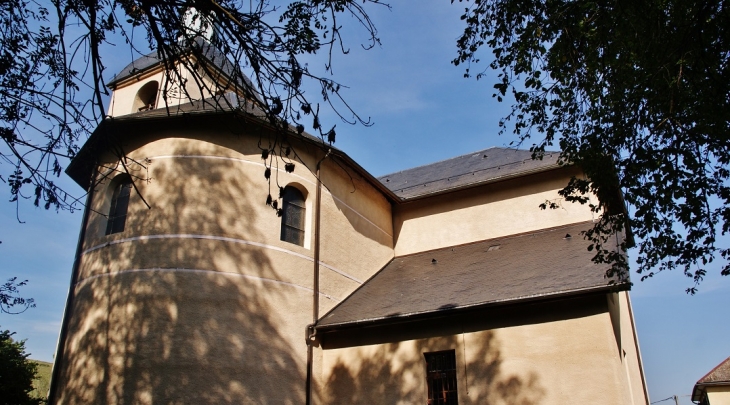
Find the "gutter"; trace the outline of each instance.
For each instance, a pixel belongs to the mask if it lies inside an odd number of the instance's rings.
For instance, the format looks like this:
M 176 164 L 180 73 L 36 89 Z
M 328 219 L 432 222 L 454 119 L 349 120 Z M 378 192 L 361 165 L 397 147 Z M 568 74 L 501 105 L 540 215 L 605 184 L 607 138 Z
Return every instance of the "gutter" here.
M 719 381 L 715 382 L 696 383 L 693 390 L 691 397 L 691 402 L 699 404 L 705 394 L 706 396 L 706 388 L 709 387 L 722 386 L 726 387 L 730 385 L 730 381 Z
M 407 313 L 396 316 L 386 316 L 332 324 L 318 325 L 318 329 L 322 332 L 328 332 L 337 330 L 368 326 L 378 324 L 392 324 L 427 319 L 449 317 L 457 313 L 503 306 L 517 305 L 544 300 L 560 300 L 566 298 L 571 298 L 580 295 L 585 295 L 621 291 L 628 291 L 631 285 L 629 282 L 616 284 L 588 287 L 547 294 L 538 294 L 500 300 L 470 304 L 462 306 L 418 312 Z

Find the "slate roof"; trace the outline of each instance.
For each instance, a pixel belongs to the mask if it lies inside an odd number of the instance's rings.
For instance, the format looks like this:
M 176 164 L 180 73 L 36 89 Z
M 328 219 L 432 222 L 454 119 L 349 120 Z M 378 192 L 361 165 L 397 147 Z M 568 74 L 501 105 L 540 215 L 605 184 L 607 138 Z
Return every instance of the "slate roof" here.
M 194 49 L 190 48 L 190 52 L 197 56 L 202 56 L 229 78 L 233 80 L 242 88 L 254 92 L 254 87 L 250 79 L 240 72 L 232 62 L 219 50 L 214 46 L 202 38 L 196 38 L 195 42 Z M 113 87 L 118 83 L 123 80 L 143 72 L 160 64 L 161 61 L 156 50 L 138 58 L 123 68 L 111 81 L 107 83 L 107 87 Z
M 196 100 L 176 105 L 161 107 L 155 109 L 143 111 L 112 118 L 113 120 L 120 121 L 141 119 L 171 117 L 174 116 L 234 112 L 240 112 L 260 120 L 267 120 L 266 112 L 257 104 L 244 100 L 232 92 L 228 92 L 222 95 L 200 100 Z M 318 142 L 324 142 L 322 138 L 310 134 L 305 131 L 299 135 L 303 138 Z M 296 128 L 289 124 L 289 129 L 292 134 L 296 133 Z M 340 150 L 331 145 L 327 145 L 330 149 L 342 153 Z
M 204 99 L 191 101 L 177 105 L 163 106 L 155 109 L 142 111 L 111 118 L 106 120 L 113 121 L 124 121 L 142 119 L 159 118 L 190 115 L 221 113 L 242 113 L 260 120 L 267 120 L 266 112 L 261 108 L 259 104 L 247 101 L 232 92 L 227 92 L 225 94 Z M 315 136 L 305 131 L 297 135 L 309 140 L 317 142 L 325 142 L 321 137 Z M 328 144 L 328 148 L 341 153 L 345 153 L 332 145 Z M 296 129 L 293 125 L 289 125 L 289 129 L 292 135 L 296 133 Z
M 557 163 L 559 152 L 546 152 L 542 160 L 533 160 L 531 151 L 525 150 L 497 147 L 493 147 L 484 150 L 413 168 L 379 177 L 380 181 L 402 199 L 407 200 L 483 183 L 491 182 L 536 172 L 554 169 L 560 167 Z
M 730 385 L 730 357 L 728 357 L 697 382 L 694 387 L 692 397 L 692 401 L 696 402 L 701 400 L 704 392 L 704 387 L 710 385 Z
M 575 224 L 403 256 L 395 258 L 362 286 L 320 319 L 316 328 L 329 329 L 371 322 L 401 319 L 417 315 L 433 315 L 446 311 L 526 301 L 592 292 L 629 289 L 629 281 L 611 284 L 605 275 L 608 265 L 596 265 L 591 260 L 594 254 L 587 250 L 588 242 L 578 234 L 592 226 L 592 221 Z
M 244 99 L 232 92 L 228 92 L 224 94 L 200 100 L 189 101 L 184 103 L 165 106 L 164 105 L 157 108 L 114 117 L 114 120 L 123 120 L 143 118 L 155 118 L 180 115 L 185 114 L 191 115 L 203 113 L 233 111 L 237 109 L 245 110 L 246 112 L 259 118 L 265 118 L 265 112 L 257 104 L 248 102 L 244 103 Z
M 108 131 L 109 127 L 122 126 L 128 128 L 137 122 L 149 120 L 184 119 L 190 116 L 196 116 L 213 120 L 221 120 L 227 117 L 242 117 L 255 120 L 265 125 L 269 124 L 265 112 L 255 103 L 248 101 L 244 102 L 234 93 L 229 92 L 223 95 L 172 106 L 159 108 L 116 117 L 106 117 L 94 131 L 76 155 L 71 161 L 65 171 L 76 183 L 86 190 L 91 186 L 89 175 L 93 170 L 95 157 L 99 155 L 100 151 L 109 149 L 114 140 L 110 138 Z M 322 149 L 330 151 L 332 157 L 340 158 L 391 201 L 397 201 L 398 197 L 345 153 L 319 137 L 305 132 L 298 134 L 295 128 L 290 126 L 290 136 L 301 139 Z

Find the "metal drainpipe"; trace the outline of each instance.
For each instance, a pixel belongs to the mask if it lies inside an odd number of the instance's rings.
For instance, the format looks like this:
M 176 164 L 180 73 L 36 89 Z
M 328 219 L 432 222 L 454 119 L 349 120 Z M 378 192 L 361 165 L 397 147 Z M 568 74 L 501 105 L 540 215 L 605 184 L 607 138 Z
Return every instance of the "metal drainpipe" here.
M 313 323 L 307 326 L 306 332 L 307 344 L 307 365 L 306 388 L 306 405 L 312 405 L 312 385 L 313 351 L 313 340 L 316 333 L 315 327 L 318 319 L 319 295 L 319 270 L 320 248 L 321 192 L 322 184 L 320 176 L 320 169 L 321 163 L 331 154 L 331 148 L 320 161 L 316 164 L 316 175 L 317 183 L 316 188 L 315 211 L 314 237 L 313 268 Z
M 319 272 L 320 250 L 320 245 L 321 197 L 321 193 L 322 183 L 320 177 L 320 163 L 329 155 L 329 151 L 323 159 L 318 162 L 316 169 L 317 185 L 316 189 L 315 226 L 314 250 L 313 297 L 313 322 L 316 323 L 319 316 Z
M 54 405 L 61 369 L 61 363 L 64 359 L 64 352 L 71 309 L 73 305 L 75 296 L 75 287 L 77 282 L 83 245 L 89 218 L 91 212 L 90 208 L 96 185 L 94 176 L 91 176 L 91 182 L 84 210 L 83 217 L 73 264 L 70 285 L 64 310 L 64 314 L 57 344 L 56 353 L 53 364 L 48 395 L 48 405 Z M 95 161 L 93 172 L 94 174 L 97 166 Z

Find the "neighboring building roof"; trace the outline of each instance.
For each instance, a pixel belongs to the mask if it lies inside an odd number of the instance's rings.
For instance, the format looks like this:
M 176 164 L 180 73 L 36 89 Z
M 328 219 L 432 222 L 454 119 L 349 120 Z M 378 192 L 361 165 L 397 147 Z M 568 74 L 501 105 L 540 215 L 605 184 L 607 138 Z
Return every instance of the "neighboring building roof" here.
M 525 150 L 495 147 L 471 153 L 430 164 L 405 170 L 380 177 L 379 180 L 397 195 L 405 200 L 430 195 L 477 184 L 501 180 L 526 174 L 558 168 L 558 160 L 559 152 L 546 152 L 541 161 L 532 159 L 532 152 Z
M 725 382 L 730 383 L 730 357 L 726 359 L 718 365 L 706 375 L 699 380 L 698 379 L 698 383 L 706 384 L 707 383 L 712 383 Z
M 240 72 L 232 62 L 219 50 L 214 46 L 202 38 L 196 38 L 194 48 L 189 48 L 189 52 L 196 56 L 201 56 L 208 60 L 216 68 L 226 75 L 229 79 L 234 81 L 240 87 L 254 93 L 254 87 L 250 79 Z M 162 62 L 156 50 L 138 58 L 123 68 L 106 86 L 113 88 L 118 83 L 128 78 L 144 72 L 157 66 Z
M 715 385 L 730 385 L 730 357 L 729 357 L 719 364 L 697 382 L 694 387 L 692 395 L 692 401 L 696 402 L 701 401 L 705 391 L 705 387 Z
M 368 322 L 396 320 L 416 315 L 436 315 L 445 311 L 519 302 L 599 291 L 629 289 L 630 282 L 613 283 L 604 276 L 609 264 L 598 265 L 592 262 L 593 253 L 587 250 L 589 243 L 579 234 L 593 225 L 591 221 L 418 253 L 395 258 L 362 286 L 320 319 L 317 328 L 329 329 Z

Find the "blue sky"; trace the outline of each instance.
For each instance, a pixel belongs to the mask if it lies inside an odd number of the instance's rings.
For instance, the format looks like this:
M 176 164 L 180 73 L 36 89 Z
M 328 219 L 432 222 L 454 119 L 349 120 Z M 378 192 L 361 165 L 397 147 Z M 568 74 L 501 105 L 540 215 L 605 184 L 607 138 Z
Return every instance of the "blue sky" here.
M 376 7 L 370 13 L 379 30 L 382 46 L 365 52 L 359 45 L 357 32 L 346 32 L 350 54 L 335 59 L 333 79 L 349 87 L 345 92 L 348 101 L 358 113 L 374 122 L 372 127 L 352 126 L 336 121 L 332 114 L 325 114 L 325 122 L 337 123 L 337 146 L 376 176 L 495 146 L 506 146 L 514 139 L 508 135 L 498 136 L 498 120 L 509 111 L 509 105 L 492 99 L 492 82 L 488 79 L 463 79 L 463 68 L 449 64 L 456 54 L 455 41 L 463 27 L 459 17 L 464 5 L 443 0 L 394 1 L 392 10 Z M 640 282 L 637 277 L 631 294 L 651 401 L 657 401 L 677 394 L 682 404 L 690 404 L 688 397 L 696 381 L 730 354 L 730 325 L 726 311 L 730 306 L 730 278 L 719 276 L 719 265 L 715 265 L 696 297 L 684 294 L 691 281 L 678 272 L 661 274 L 646 282 Z M 17 332 L 16 338 L 27 339 L 26 346 L 34 359 L 52 361 L 61 320 L 82 213 L 49 212 L 33 207 L 31 203 L 21 205 L 17 212 L 24 224 L 17 223 L 15 205 L 0 202 L 0 281 L 16 275 L 31 282 L 23 291 L 24 295 L 35 298 L 38 306 L 21 315 L 0 314 L 0 327 Z M 131 56 L 119 48 L 110 52 L 106 60 L 109 78 L 131 60 Z M 310 58 L 310 69 L 322 68 L 323 59 Z M 61 181 L 80 194 L 82 190 L 63 175 Z M 4 186 L 0 192 L 10 199 Z

